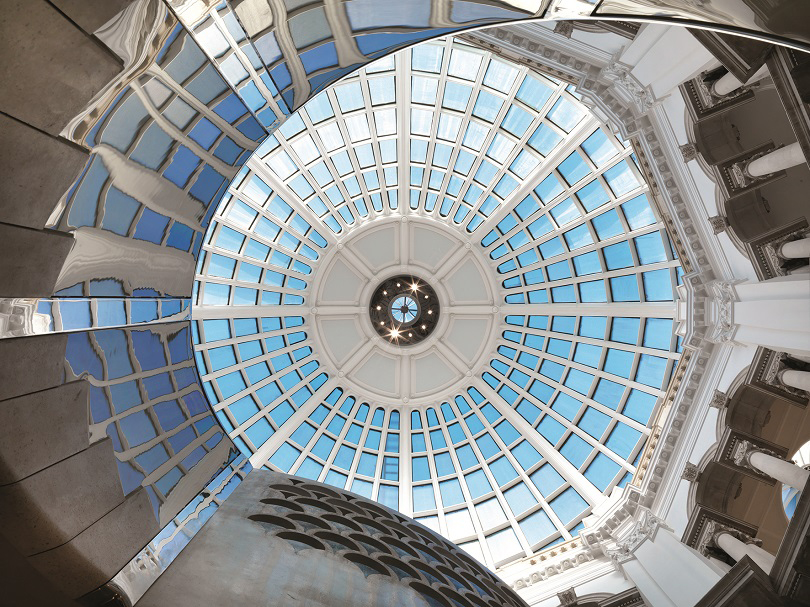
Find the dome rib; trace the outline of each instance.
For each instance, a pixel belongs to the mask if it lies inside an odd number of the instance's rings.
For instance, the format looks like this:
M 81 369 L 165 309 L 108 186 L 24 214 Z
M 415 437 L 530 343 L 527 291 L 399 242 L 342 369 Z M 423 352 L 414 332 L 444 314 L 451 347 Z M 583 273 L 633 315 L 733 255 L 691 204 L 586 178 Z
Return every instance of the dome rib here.
M 408 514 L 451 539 L 492 569 L 575 537 L 589 513 L 614 489 L 631 481 L 682 348 L 672 329 L 674 289 L 683 273 L 630 146 L 590 112 L 572 86 L 449 38 L 414 47 L 375 63 L 312 99 L 261 145 L 223 197 L 206 236 L 197 271 L 192 311 L 196 358 L 206 394 L 230 436 L 253 463 L 346 488 Z M 389 344 L 371 328 L 367 301 L 382 279 L 401 274 L 418 276 L 436 288 L 443 309 L 435 333 L 414 347 Z

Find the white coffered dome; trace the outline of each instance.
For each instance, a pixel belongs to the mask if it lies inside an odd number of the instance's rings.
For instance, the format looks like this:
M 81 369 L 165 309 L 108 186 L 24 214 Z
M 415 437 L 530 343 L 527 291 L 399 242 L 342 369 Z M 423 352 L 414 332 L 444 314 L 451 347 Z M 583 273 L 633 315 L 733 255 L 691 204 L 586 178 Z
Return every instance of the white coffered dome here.
M 197 362 L 207 394 L 224 428 L 255 464 L 330 483 L 376 499 L 435 528 L 492 568 L 573 537 L 595 505 L 632 478 L 680 353 L 672 322 L 680 266 L 630 147 L 588 110 L 572 86 L 449 38 L 420 45 L 375 63 L 314 98 L 260 147 L 224 195 L 207 235 L 198 266 L 193 325 Z M 380 294 L 399 277 L 414 279 L 401 292 Z M 434 303 L 437 321 L 429 321 L 426 299 Z

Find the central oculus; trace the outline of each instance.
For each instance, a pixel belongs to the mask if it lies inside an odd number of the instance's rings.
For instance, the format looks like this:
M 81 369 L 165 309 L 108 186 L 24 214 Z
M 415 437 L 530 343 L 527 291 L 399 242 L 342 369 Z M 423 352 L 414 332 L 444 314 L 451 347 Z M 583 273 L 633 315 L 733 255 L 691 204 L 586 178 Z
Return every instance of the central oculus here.
M 392 344 L 404 346 L 417 344 L 430 335 L 437 325 L 439 316 L 439 303 L 434 289 L 425 281 L 415 276 L 405 274 L 388 278 L 377 287 L 372 296 L 369 306 L 370 319 L 377 333 Z

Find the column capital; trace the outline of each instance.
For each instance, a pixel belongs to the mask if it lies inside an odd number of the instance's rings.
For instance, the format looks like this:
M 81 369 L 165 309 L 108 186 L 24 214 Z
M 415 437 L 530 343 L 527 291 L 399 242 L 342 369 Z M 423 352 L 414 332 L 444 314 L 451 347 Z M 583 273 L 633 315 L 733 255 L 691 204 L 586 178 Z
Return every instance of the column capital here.
M 750 441 L 746 440 L 740 440 L 736 442 L 731 455 L 731 458 L 737 466 L 750 469 L 760 474 L 761 472 L 754 467 L 750 461 L 751 455 L 758 452 L 771 456 L 778 459 L 783 459 L 775 452 L 765 448 L 756 445 Z
M 747 545 L 751 544 L 760 547 L 763 543 L 761 539 L 753 537 L 736 529 L 716 523 L 712 523 L 717 527 L 711 537 L 712 547 L 720 548 L 716 540 L 723 534 L 727 534 Z
M 607 549 L 604 552 L 617 566 L 634 558 L 634 553 L 641 544 L 648 539 L 654 539 L 660 527 L 672 531 L 665 521 L 652 514 L 647 508 L 638 509 L 641 514 L 640 518 L 623 538 L 617 541 L 615 547 Z
M 694 547 L 699 553 L 705 556 L 709 553 L 709 549 L 718 549 L 722 550 L 717 543 L 717 538 L 725 532 L 746 544 L 751 543 L 757 545 L 761 545 L 762 541 L 732 527 L 723 524 L 713 520 L 708 520 L 705 525 Z
M 728 168 L 729 176 L 736 190 L 744 190 L 759 182 L 764 182 L 769 180 L 770 176 L 779 171 L 774 171 L 761 175 L 754 175 L 748 170 L 753 162 L 785 147 L 784 143 L 767 149 L 760 149 L 749 156 L 737 161 Z
M 783 379 L 784 373 L 792 368 L 788 363 L 789 355 L 783 352 L 775 352 L 767 363 L 767 366 L 761 376 L 761 380 L 764 384 L 773 386 L 782 391 L 799 398 L 804 399 L 807 395 L 804 391 L 800 389 L 785 383 Z

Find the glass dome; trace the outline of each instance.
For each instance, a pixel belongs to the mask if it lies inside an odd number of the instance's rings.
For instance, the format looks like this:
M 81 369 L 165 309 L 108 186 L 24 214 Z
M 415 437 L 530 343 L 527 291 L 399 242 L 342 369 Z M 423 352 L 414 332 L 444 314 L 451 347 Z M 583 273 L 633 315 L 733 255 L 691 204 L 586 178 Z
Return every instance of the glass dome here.
M 312 99 L 259 148 L 225 194 L 206 236 L 197 269 L 192 324 L 196 358 L 205 390 L 222 424 L 253 464 L 333 484 L 393 507 L 445 535 L 492 569 L 574 537 L 595 505 L 632 478 L 681 351 L 673 326 L 675 289 L 682 271 L 630 145 L 593 114 L 570 85 L 450 38 L 426 43 L 377 62 Z M 385 281 L 401 275 L 413 276 L 435 292 L 437 320 L 421 339 L 402 343 L 374 327 L 372 296 Z M 416 330 L 430 307 L 405 295 L 393 319 Z

